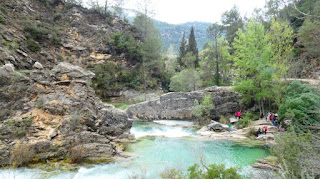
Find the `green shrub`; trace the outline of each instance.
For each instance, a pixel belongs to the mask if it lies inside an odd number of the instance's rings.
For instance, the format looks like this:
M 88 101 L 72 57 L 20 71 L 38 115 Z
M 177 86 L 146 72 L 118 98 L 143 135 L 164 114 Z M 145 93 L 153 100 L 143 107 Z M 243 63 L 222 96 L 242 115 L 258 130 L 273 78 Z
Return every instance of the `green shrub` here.
M 34 117 L 32 116 L 31 116 L 27 118 L 23 118 L 22 120 L 16 120 L 10 119 L 6 121 L 7 125 L 11 126 L 20 127 L 31 127 L 32 123 Z
M 161 174 L 161 178 L 166 179 L 180 179 L 184 178 L 195 179 L 242 179 L 242 176 L 238 173 L 236 168 L 225 168 L 225 165 L 221 164 L 221 165 L 212 164 L 208 166 L 203 169 L 198 166 L 200 165 L 195 164 L 194 165 L 188 168 L 188 171 L 186 175 L 183 175 L 181 171 L 174 169 L 167 169 L 162 173 Z
M 61 62 L 65 60 L 64 59 L 63 56 L 59 55 L 58 54 L 57 59 L 60 63 Z
M 76 129 L 77 127 L 81 125 L 81 121 L 82 117 L 81 115 L 75 115 L 77 114 L 73 115 L 72 116 L 69 123 L 70 128 L 72 131 Z
M 197 179 L 201 179 L 205 178 L 212 179 L 221 179 L 219 178 L 228 179 L 242 179 L 241 175 L 238 174 L 236 168 L 230 168 L 226 169 L 224 164 L 218 165 L 212 164 L 205 170 L 200 169 L 198 165 L 196 164 L 188 168 L 188 178 Z
M 46 38 L 48 34 L 48 30 L 44 29 L 46 28 L 40 27 L 38 26 L 40 25 L 29 23 L 31 24 L 26 25 L 23 29 L 23 30 L 26 34 L 27 38 L 31 38 L 37 41 L 41 41 L 45 39 Z
M 308 130 L 305 126 L 316 125 L 320 126 L 320 112 L 319 114 L 320 108 L 320 97 L 319 93 L 316 88 L 305 84 L 301 84 L 299 81 L 294 81 L 287 87 L 286 91 L 285 100 L 284 104 L 280 105 L 279 112 L 279 116 L 281 120 L 287 119 L 292 121 L 291 124 L 294 125 L 296 130 Z
M 60 13 L 56 13 L 55 15 L 54 13 L 53 19 L 54 21 L 58 21 L 62 19 L 62 14 Z
M 181 171 L 175 169 L 171 169 L 167 168 L 168 169 L 164 169 L 166 170 L 160 174 L 161 178 L 164 179 L 182 179 L 183 177 L 183 175 Z
M 248 127 L 252 125 L 252 121 L 249 119 L 244 118 L 242 119 L 241 119 L 237 122 L 236 127 L 240 129 Z
M 4 16 L 3 18 L 2 14 L 0 14 L 0 23 L 2 23 L 2 25 L 5 21 Z
M 244 113 L 243 117 L 244 119 L 253 120 L 258 120 L 260 116 L 259 114 L 255 114 L 250 112 L 245 112 L 247 113 Z
M 43 108 L 43 101 L 39 99 L 37 99 L 37 101 L 35 103 L 36 108 L 41 109 Z
M 52 35 L 50 39 L 51 44 L 53 45 L 57 45 L 61 44 L 61 39 L 59 38 L 59 34 L 55 33 L 50 34 Z
M 142 51 L 141 47 L 138 43 L 132 36 L 131 34 L 125 33 L 121 33 L 117 32 L 110 36 L 107 40 L 107 44 L 110 48 L 113 54 L 120 54 L 124 53 L 127 59 L 137 62 L 141 60 L 142 56 Z
M 25 144 L 23 144 L 17 143 L 14 147 L 11 153 L 11 163 L 13 167 L 18 167 L 23 166 L 27 164 L 33 160 L 34 156 L 34 152 L 29 145 Z
M 220 123 L 224 124 L 228 124 L 230 122 L 228 118 L 224 116 L 221 116 L 219 120 Z
M 26 129 L 17 129 L 13 131 L 14 135 L 15 136 L 19 138 L 24 137 L 25 137 L 27 133 Z
M 276 145 L 272 145 L 271 152 L 272 154 L 280 159 L 281 171 L 280 169 L 279 174 L 284 178 L 315 178 L 320 175 L 320 167 L 319 163 L 320 159 L 320 149 L 319 151 L 320 142 L 319 138 L 320 138 L 319 134 L 303 133 L 296 133 L 294 129 L 292 128 L 287 132 L 278 133 L 275 138 Z
M 257 131 L 256 131 L 254 127 L 253 127 L 249 128 L 249 130 L 247 132 L 246 136 L 249 137 L 254 137 L 255 136 Z
M 197 99 L 196 101 L 195 99 L 194 106 L 193 114 L 198 117 L 209 117 L 210 115 L 210 110 L 214 108 L 213 100 L 211 95 L 209 94 L 208 94 L 204 96 L 203 100 L 200 105 Z
M 41 48 L 40 46 L 36 41 L 32 40 L 29 40 L 25 41 L 25 44 L 28 49 L 33 52 L 39 52 Z

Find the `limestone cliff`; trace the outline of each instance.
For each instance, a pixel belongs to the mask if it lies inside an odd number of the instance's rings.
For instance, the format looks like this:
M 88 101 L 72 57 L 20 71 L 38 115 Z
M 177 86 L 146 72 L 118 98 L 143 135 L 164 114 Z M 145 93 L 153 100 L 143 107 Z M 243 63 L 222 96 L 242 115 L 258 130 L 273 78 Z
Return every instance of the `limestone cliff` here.
M 204 90 L 197 91 L 186 93 L 178 92 L 168 93 L 163 95 L 158 99 L 137 104 L 131 106 L 126 110 L 130 118 L 138 120 L 157 120 L 161 119 L 172 120 L 194 120 L 195 118 L 192 113 L 193 108 L 195 100 L 201 101 L 205 94 L 209 93 L 212 97 L 215 108 L 211 111 L 210 115 L 211 119 L 217 120 L 223 115 L 228 115 L 232 114 L 236 111 L 245 107 L 241 105 L 240 106 L 239 102 L 241 98 L 240 94 L 232 91 L 232 87 L 211 87 Z
M 29 161 L 54 158 L 60 159 L 74 155 L 81 155 L 81 158 L 111 158 L 117 154 L 115 139 L 128 138 L 132 122 L 128 120 L 127 114 L 101 102 L 101 100 L 95 96 L 95 92 L 88 84 L 90 79 L 94 74 L 79 67 L 66 63 L 60 63 L 50 71 L 39 69 L 35 69 L 28 73 L 15 71 L 13 65 L 7 64 L 0 68 L 0 103 L 1 113 L 0 134 L 1 138 L 0 143 L 0 165 L 8 165 L 16 162 L 17 148 L 22 145 L 29 150 L 27 155 L 32 155 Z

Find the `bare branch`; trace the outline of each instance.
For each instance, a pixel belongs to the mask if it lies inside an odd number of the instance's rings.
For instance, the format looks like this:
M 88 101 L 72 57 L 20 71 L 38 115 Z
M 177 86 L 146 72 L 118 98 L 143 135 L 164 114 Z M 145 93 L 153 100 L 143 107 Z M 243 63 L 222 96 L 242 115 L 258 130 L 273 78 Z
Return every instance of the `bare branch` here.
M 295 2 L 293 1 L 292 3 L 294 7 L 295 10 L 301 14 L 305 16 L 316 18 L 320 18 L 320 16 L 317 15 L 313 15 L 305 13 L 298 9 Z

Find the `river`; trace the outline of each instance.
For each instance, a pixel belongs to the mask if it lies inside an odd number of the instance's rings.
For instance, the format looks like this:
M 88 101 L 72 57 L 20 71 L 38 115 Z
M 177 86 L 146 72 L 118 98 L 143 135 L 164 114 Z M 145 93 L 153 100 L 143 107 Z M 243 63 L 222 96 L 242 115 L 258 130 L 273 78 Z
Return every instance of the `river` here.
M 192 122 L 182 121 L 156 121 L 152 122 L 135 122 L 130 132 L 135 135 L 138 140 L 136 142 L 127 144 L 126 148 L 126 152 L 131 153 L 133 157 L 106 164 L 99 164 L 89 168 L 82 166 L 77 171 L 69 172 L 61 172 L 59 171 L 47 172 L 36 169 L 21 168 L 13 170 L 0 170 L 0 178 L 29 179 L 39 178 L 62 179 L 68 178 L 79 179 L 103 179 L 107 178 L 114 179 L 122 179 L 133 178 L 136 176 L 144 176 L 147 178 L 160 178 L 160 174 L 166 169 L 173 168 L 187 172 L 188 167 L 196 163 L 199 165 L 201 160 L 208 165 L 212 163 L 219 164 L 224 164 L 228 167 L 235 167 L 239 168 L 240 174 L 244 176 L 249 176 L 256 171 L 250 166 L 258 159 L 263 158 L 269 155 L 269 151 L 261 147 L 246 147 L 227 140 L 217 140 L 201 138 L 197 134 L 196 130 L 193 126 Z

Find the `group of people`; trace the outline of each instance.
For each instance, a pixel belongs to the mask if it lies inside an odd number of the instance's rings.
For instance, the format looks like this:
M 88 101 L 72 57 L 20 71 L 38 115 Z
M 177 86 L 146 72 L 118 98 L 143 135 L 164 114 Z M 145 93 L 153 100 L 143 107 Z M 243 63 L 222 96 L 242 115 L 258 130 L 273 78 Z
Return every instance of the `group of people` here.
M 241 115 L 242 111 L 240 110 L 237 112 L 235 112 L 235 119 L 240 119 L 241 117 Z
M 262 131 L 260 127 L 259 128 L 255 135 L 257 137 L 261 134 L 265 133 L 264 134 L 266 135 L 268 129 L 267 126 L 264 126 L 262 129 Z
M 266 114 L 266 119 L 267 121 L 271 121 L 272 122 L 274 126 L 277 126 L 281 123 L 280 122 L 278 118 L 278 114 L 276 112 L 275 114 L 268 111 Z

